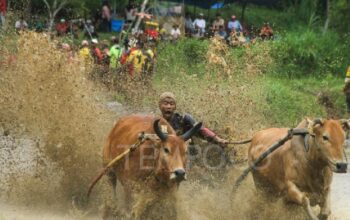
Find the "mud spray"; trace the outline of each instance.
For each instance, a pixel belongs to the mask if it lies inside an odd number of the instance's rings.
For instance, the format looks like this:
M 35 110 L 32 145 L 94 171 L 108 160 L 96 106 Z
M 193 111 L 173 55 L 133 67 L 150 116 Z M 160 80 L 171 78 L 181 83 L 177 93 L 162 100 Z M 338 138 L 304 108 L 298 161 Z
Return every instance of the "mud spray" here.
M 2 200 L 30 206 L 39 207 L 45 205 L 63 210 L 70 206 L 71 202 L 81 203 L 91 177 L 101 164 L 100 153 L 104 138 L 113 124 L 116 117 L 101 107 L 100 102 L 99 92 L 87 78 L 92 66 L 78 59 L 69 62 L 66 54 L 58 48 L 57 42 L 49 41 L 48 36 L 31 33 L 22 33 L 18 38 L 14 48 L 3 48 L 4 51 L 8 49 L 15 51 L 15 60 L 1 67 L 0 112 L 0 121 L 3 132 L 1 150 L 1 168 L 0 177 L 1 190 L 0 195 Z
M 94 82 L 88 79 L 92 68 L 90 64 L 76 58 L 69 62 L 66 53 L 57 48 L 57 42 L 51 41 L 45 35 L 33 33 L 23 33 L 18 37 L 7 39 L 9 43 L 4 43 L 1 49 L 3 55 L 14 54 L 16 59 L 12 59 L 0 66 L 0 121 L 1 125 L 0 144 L 0 219 L 101 219 L 107 203 L 111 204 L 111 190 L 104 178 L 94 190 L 89 206 L 86 206 L 85 195 L 89 182 L 101 166 L 101 151 L 104 140 L 119 115 L 118 111 L 111 112 L 105 107 L 106 100 L 104 91 Z M 204 169 L 198 166 L 191 166 L 189 180 L 181 185 L 178 194 L 178 202 L 176 207 L 179 219 L 272 219 L 278 219 L 283 210 L 279 208 L 275 210 L 258 203 L 252 182 L 249 178 L 236 195 L 232 197 L 231 192 L 233 181 L 240 173 L 239 167 L 228 167 L 222 171 Z M 215 85 L 207 85 L 202 92 L 182 88 L 181 82 L 191 80 L 194 86 L 199 85 L 201 80 L 185 77 L 175 82 L 165 82 L 155 93 L 171 88 L 178 94 L 179 109 L 191 112 L 204 120 L 211 126 L 222 124 L 222 120 L 230 121 L 227 134 L 239 138 L 250 134 L 260 126 L 252 110 L 251 100 L 243 98 L 240 94 L 244 94 L 246 87 L 232 84 L 232 88 L 219 88 Z M 227 65 L 222 58 L 218 58 L 224 69 L 224 74 L 231 74 Z M 117 207 L 123 204 L 122 190 L 119 185 Z M 156 97 L 149 97 L 148 103 L 157 103 Z M 197 107 L 185 106 L 186 102 L 195 102 Z M 223 106 L 221 113 L 215 110 L 217 105 Z M 246 151 L 243 147 L 238 153 L 243 157 Z M 119 219 L 117 211 L 111 211 L 115 219 Z M 226 119 L 219 115 L 223 113 L 227 115 Z M 160 210 L 159 219 L 163 216 Z M 280 201 L 277 206 L 282 207 Z M 25 207 L 24 211 L 18 207 Z M 272 212 L 278 217 L 273 217 Z M 246 127 L 239 125 L 244 123 Z

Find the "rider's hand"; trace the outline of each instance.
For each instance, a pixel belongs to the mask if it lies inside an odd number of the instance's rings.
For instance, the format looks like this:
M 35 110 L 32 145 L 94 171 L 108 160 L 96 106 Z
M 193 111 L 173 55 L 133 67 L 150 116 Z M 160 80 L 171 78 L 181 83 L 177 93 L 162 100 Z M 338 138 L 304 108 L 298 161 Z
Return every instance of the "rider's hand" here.
M 213 140 L 215 141 L 215 143 L 219 144 L 221 147 L 226 148 L 229 142 L 229 141 L 224 139 L 217 136 L 215 136 Z

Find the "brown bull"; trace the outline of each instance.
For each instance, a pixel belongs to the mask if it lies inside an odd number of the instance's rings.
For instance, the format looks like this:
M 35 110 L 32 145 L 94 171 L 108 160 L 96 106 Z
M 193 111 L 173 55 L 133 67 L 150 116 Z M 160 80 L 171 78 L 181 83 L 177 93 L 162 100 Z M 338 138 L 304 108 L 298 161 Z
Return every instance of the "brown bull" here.
M 133 151 L 115 164 L 107 173 L 115 194 L 115 188 L 118 179 L 121 183 L 125 192 L 127 204 L 131 206 L 133 201 L 133 207 L 130 207 L 134 218 L 140 217 L 148 204 L 144 203 L 147 199 L 139 197 L 136 199 L 135 195 L 151 195 L 152 198 L 159 198 L 171 195 L 178 186 L 180 182 L 186 179 L 186 168 L 187 140 L 196 132 L 200 129 L 201 123 L 196 124 L 193 128 L 181 136 L 177 136 L 172 127 L 163 119 L 157 119 L 153 116 L 131 115 L 119 120 L 110 133 L 103 150 L 103 162 L 105 166 L 116 157 L 124 152 L 137 142 L 139 133 L 152 134 Z
M 298 128 L 308 128 L 310 135 L 302 136 L 295 136 L 278 149 L 268 156 L 253 172 L 254 181 L 257 188 L 267 193 L 282 194 L 290 201 L 303 206 L 307 212 L 310 219 L 318 219 L 311 209 L 310 201 L 321 208 L 319 216 L 320 219 L 327 219 L 331 212 L 330 199 L 330 187 L 332 180 L 333 172 L 337 172 L 342 173 L 347 171 L 347 165 L 344 161 L 344 155 L 343 146 L 345 138 L 344 131 L 342 126 L 347 127 L 348 123 L 342 123 L 336 120 L 317 120 L 313 121 L 305 120 L 298 125 Z M 255 160 L 270 146 L 287 134 L 288 128 L 271 128 L 258 132 L 253 138 L 248 153 L 248 159 L 249 163 Z

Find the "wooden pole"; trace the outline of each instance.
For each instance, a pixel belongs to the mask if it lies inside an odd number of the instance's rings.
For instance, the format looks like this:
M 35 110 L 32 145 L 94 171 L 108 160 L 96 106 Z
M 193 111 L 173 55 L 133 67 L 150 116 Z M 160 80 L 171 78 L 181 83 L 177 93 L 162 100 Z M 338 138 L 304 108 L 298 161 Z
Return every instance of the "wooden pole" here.
M 140 16 L 139 15 L 136 23 L 134 29 L 137 31 L 141 23 L 142 17 Z M 147 5 L 148 1 L 149 0 L 144 0 L 142 6 L 141 4 L 141 9 L 140 13 L 144 13 L 146 5 Z

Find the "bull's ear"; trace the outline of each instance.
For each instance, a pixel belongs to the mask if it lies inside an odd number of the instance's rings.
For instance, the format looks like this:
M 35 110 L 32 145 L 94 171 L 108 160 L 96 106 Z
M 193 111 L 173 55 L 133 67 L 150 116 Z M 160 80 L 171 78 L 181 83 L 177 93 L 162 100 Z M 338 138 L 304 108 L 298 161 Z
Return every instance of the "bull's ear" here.
M 305 118 L 305 122 L 306 120 L 307 124 L 311 124 L 312 122 L 312 120 L 310 118 L 306 117 Z

